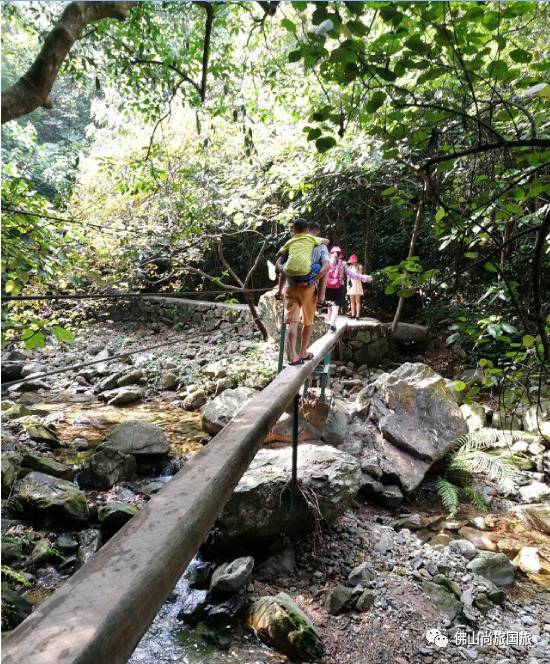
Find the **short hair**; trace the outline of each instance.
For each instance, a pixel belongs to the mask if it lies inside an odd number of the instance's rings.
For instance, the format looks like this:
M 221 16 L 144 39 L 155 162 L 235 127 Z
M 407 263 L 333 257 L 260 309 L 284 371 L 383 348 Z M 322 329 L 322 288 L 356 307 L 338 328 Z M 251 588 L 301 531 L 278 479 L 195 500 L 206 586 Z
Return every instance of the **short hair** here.
M 320 231 L 320 225 L 318 222 L 314 221 L 309 221 L 307 225 L 309 231 L 310 230 L 316 231 L 314 230 Z
M 293 221 L 293 230 L 299 233 L 302 233 L 306 231 L 308 226 L 306 221 L 303 219 L 299 218 Z

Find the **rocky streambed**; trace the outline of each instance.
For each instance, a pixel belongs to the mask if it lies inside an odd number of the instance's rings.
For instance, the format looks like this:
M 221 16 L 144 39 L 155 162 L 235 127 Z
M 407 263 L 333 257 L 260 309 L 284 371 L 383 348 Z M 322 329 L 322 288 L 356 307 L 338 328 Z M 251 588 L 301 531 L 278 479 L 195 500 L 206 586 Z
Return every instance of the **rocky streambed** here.
M 243 478 L 203 546 L 131 658 L 130 662 L 275 662 L 293 660 L 336 662 L 438 662 L 479 661 L 544 663 L 550 640 L 548 589 L 550 574 L 549 452 L 527 409 L 516 436 L 494 445 L 513 447 L 523 458 L 522 470 L 503 482 L 476 477 L 477 490 L 488 505 L 483 513 L 467 504 L 454 518 L 448 518 L 436 493 L 435 480 L 457 436 L 503 424 L 480 404 L 461 405 L 449 382 L 416 357 L 412 363 L 391 355 L 381 367 L 334 361 L 330 408 L 317 400 L 314 390 L 301 406 L 298 499 L 290 501 L 290 416 L 282 416 Z M 121 324 L 92 328 L 69 347 L 8 357 L 8 370 L 16 377 L 96 358 L 102 361 L 90 368 L 20 385 L 4 394 L 2 471 L 3 519 L 3 629 L 11 629 L 118 530 L 275 374 L 276 347 L 220 329 L 208 332 Z M 139 353 L 121 363 L 114 357 L 121 348 L 158 343 L 159 339 L 177 342 L 171 348 Z M 482 631 L 523 634 L 519 643 L 478 641 Z M 435 642 L 434 629 L 448 640 Z

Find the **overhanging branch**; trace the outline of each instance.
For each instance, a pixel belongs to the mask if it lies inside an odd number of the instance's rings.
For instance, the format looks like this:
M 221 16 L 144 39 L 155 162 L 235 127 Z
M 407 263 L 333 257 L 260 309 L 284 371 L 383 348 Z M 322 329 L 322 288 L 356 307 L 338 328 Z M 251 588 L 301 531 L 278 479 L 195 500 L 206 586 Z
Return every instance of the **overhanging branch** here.
M 51 107 L 49 96 L 54 82 L 66 57 L 86 26 L 107 17 L 125 21 L 129 8 L 137 2 L 133 1 L 120 2 L 72 2 L 64 10 L 59 20 L 46 37 L 39 53 L 27 71 L 18 81 L 3 92 L 1 105 L 2 123 L 8 122 L 31 112 L 39 107 Z

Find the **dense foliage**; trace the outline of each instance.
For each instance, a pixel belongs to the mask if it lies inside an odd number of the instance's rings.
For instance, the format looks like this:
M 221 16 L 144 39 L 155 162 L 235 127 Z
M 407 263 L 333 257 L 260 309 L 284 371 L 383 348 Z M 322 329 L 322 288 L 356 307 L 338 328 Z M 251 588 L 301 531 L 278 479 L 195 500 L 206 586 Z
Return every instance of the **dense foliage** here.
M 3 194 L 5 266 L 2 279 L 4 294 L 113 288 L 158 290 L 231 289 L 269 286 L 268 264 L 295 214 L 320 220 L 329 239 L 356 253 L 377 277 L 370 303 L 387 316 L 415 317 L 428 321 L 453 344 L 460 343 L 484 372 L 484 385 L 506 387 L 499 392 L 512 404 L 531 398 L 545 384 L 550 361 L 548 296 L 550 213 L 548 191 L 550 151 L 548 57 L 549 8 L 545 3 L 349 2 L 235 3 L 141 3 L 130 9 L 126 20 L 102 19 L 91 24 L 70 51 L 51 95 L 53 109 L 38 109 L 3 127 L 5 180 Z M 55 22 L 65 5 L 22 3 L 4 9 L 4 38 L 13 45 L 4 52 L 5 86 L 12 84 L 36 55 L 40 33 Z M 6 306 L 7 335 L 41 344 L 50 327 L 37 311 L 17 304 Z M 480 388 L 456 383 L 471 396 Z

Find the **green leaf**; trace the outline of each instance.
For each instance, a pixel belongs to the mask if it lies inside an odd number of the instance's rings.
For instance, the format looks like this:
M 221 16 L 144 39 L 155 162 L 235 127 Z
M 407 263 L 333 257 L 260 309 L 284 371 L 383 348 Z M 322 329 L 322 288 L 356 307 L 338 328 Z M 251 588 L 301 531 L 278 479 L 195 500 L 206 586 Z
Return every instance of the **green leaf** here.
M 23 334 L 22 339 L 26 348 L 31 349 L 38 347 L 45 347 L 45 342 L 44 333 L 32 330 L 26 330 Z
M 455 391 L 460 392 L 466 389 L 467 385 L 464 381 L 460 380 L 456 380 L 450 383 L 450 387 Z
M 397 293 L 398 297 L 402 298 L 406 298 L 410 297 L 415 294 L 416 290 L 413 288 L 405 288 L 397 291 Z
M 529 335 L 524 335 L 522 339 L 522 343 L 525 348 L 532 348 L 534 347 L 535 339 L 533 336 Z
M 318 152 L 323 153 L 334 147 L 337 143 L 334 137 L 330 136 L 323 136 L 325 137 L 318 138 L 315 143 L 317 148 Z
M 307 140 L 310 141 L 315 140 L 320 137 L 322 133 L 321 129 L 317 128 L 314 128 L 310 129 L 307 135 Z
M 288 59 L 290 63 L 298 62 L 301 58 L 302 54 L 300 49 L 292 51 L 288 54 Z
M 284 18 L 281 22 L 281 26 L 283 27 L 288 31 L 292 33 L 296 33 L 297 29 L 297 28 L 296 24 L 289 19 L 288 18 Z
M 436 222 L 440 222 L 446 215 L 444 208 L 440 207 L 439 207 L 437 211 L 435 216 L 435 220 Z
M 381 107 L 386 99 L 386 93 L 382 91 L 376 91 L 366 105 L 366 108 L 369 113 L 373 113 Z
M 496 273 L 498 272 L 498 267 L 493 263 L 489 261 L 487 261 L 483 266 L 485 270 L 489 272 Z
M 510 56 L 514 62 L 521 63 L 526 63 L 531 62 L 532 56 L 529 52 L 525 50 L 520 48 L 516 48 L 510 52 Z
M 509 71 L 507 63 L 503 60 L 496 60 L 489 65 L 488 70 L 489 75 L 497 79 L 502 80 L 506 80 L 509 75 Z
M 57 325 L 53 325 L 51 329 L 55 337 L 59 341 L 74 341 L 75 337 L 74 333 L 67 329 Z

